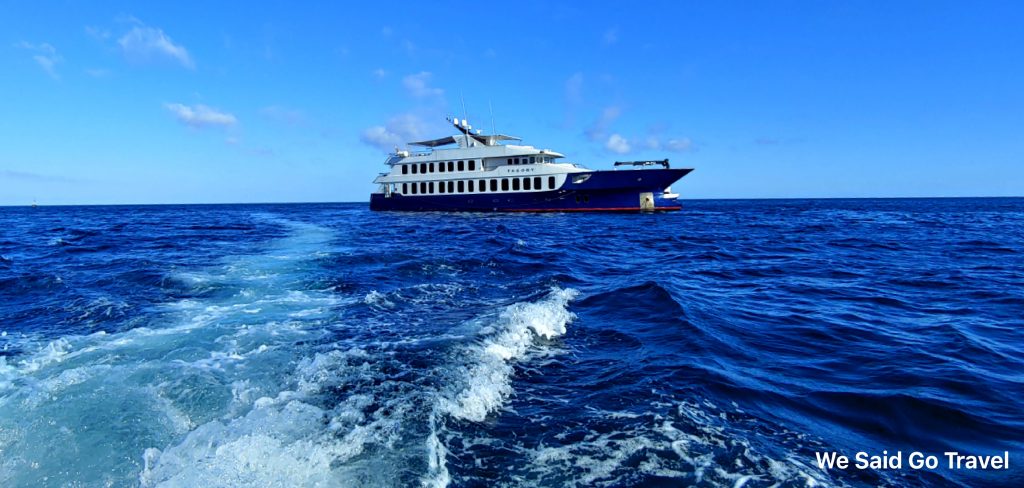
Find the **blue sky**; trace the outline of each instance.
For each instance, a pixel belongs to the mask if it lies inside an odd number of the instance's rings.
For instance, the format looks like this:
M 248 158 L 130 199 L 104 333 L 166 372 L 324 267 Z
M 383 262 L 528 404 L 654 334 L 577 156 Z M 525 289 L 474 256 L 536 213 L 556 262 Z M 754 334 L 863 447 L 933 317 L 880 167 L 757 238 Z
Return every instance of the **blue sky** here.
M 378 3 L 297 5 L 292 2 L 75 2 L 0 2 L 0 204 L 200 203 L 206 202 L 366 201 L 388 149 L 396 142 L 449 135 L 444 116 L 466 112 L 477 128 L 491 129 L 491 106 L 497 131 L 523 137 L 525 143 L 566 153 L 571 161 L 606 170 L 614 160 L 669 157 L 677 165 L 697 168 L 672 189 L 689 198 L 922 196 L 1024 196 L 1024 5 L 1014 2 L 710 2 L 622 3 L 606 8 L 545 2 L 487 3 Z

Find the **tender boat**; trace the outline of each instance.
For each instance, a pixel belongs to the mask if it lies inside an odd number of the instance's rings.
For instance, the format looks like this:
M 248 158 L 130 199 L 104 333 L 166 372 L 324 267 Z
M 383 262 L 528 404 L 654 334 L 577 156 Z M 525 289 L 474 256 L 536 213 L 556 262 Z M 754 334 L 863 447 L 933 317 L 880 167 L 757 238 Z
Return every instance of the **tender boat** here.
M 522 139 L 502 134 L 483 135 L 464 119 L 448 119 L 459 133 L 445 138 L 408 143 L 426 149 L 419 151 L 397 150 L 385 160 L 391 171 L 379 175 L 373 182 L 380 185 L 379 191 L 371 194 L 370 210 L 426 211 L 527 212 L 622 211 L 630 212 L 679 210 L 678 195 L 672 192 L 669 186 L 690 172 L 693 168 L 671 168 L 668 160 L 616 162 L 614 170 L 591 170 L 562 160 L 565 155 L 546 149 L 506 143 Z

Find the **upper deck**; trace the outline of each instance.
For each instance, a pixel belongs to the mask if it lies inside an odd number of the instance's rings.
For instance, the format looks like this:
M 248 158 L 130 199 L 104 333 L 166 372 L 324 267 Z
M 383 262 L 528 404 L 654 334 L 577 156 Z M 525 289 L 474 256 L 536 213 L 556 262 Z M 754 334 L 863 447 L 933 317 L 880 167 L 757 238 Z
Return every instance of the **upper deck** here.
M 565 156 L 549 149 L 540 149 L 530 145 L 500 144 L 501 141 L 521 140 L 515 137 L 504 135 L 481 135 L 478 130 L 475 134 L 466 121 L 455 119 L 452 124 L 462 133 L 439 139 L 409 143 L 413 145 L 431 148 L 425 151 L 398 150 L 389 156 L 385 163 L 390 166 L 390 172 L 380 174 L 375 183 L 395 183 L 425 180 L 441 180 L 465 177 L 485 177 L 528 174 L 532 176 L 557 175 L 591 171 L 566 162 L 555 162 Z

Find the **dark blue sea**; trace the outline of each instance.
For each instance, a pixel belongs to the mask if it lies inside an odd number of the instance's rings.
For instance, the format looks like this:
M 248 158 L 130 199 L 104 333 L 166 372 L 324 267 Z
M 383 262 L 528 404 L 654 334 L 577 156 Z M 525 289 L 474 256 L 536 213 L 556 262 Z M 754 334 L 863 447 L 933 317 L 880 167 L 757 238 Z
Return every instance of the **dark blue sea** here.
M 1024 473 L 1024 199 L 687 200 L 681 212 L 665 214 L 515 214 L 370 213 L 365 204 L 134 206 L 0 208 L 0 487 L 79 486 L 524 486 L 1023 486 Z M 902 453 L 904 469 L 819 469 L 815 452 L 879 453 Z M 946 470 L 944 451 L 983 455 L 1009 453 L 1009 470 Z M 938 469 L 908 470 L 907 457 L 913 450 L 940 457 Z

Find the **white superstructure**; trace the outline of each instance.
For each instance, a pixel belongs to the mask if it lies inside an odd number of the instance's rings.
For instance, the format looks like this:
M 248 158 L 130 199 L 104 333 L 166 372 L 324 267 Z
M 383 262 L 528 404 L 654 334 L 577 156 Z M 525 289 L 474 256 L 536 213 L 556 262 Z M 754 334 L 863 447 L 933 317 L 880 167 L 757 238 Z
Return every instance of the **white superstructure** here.
M 400 194 L 407 196 L 421 195 L 526 192 L 547 191 L 562 187 L 568 175 L 593 171 L 567 162 L 556 162 L 565 157 L 561 153 L 526 145 L 500 144 L 499 141 L 518 141 L 518 138 L 504 135 L 475 135 L 467 122 L 456 119 L 452 122 L 461 134 L 439 139 L 409 143 L 413 145 L 432 149 L 427 151 L 415 152 L 399 150 L 389 156 L 385 163 L 391 168 L 389 172 L 380 174 L 374 181 L 385 195 Z M 442 148 L 453 144 L 457 147 Z

